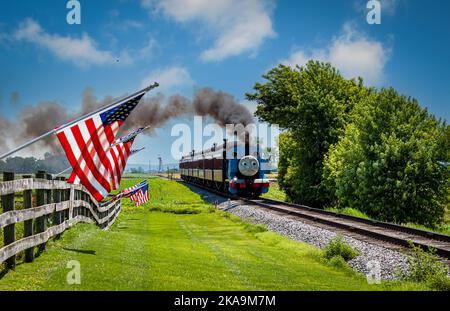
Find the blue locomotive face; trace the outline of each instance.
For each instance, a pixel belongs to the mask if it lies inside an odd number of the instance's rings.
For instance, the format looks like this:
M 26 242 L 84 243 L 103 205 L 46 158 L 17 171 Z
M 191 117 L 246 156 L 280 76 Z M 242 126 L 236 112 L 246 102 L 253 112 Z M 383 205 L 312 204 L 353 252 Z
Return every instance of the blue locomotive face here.
M 265 177 L 266 170 L 268 169 L 268 161 L 259 157 L 248 155 L 250 156 L 245 156 L 240 159 L 233 159 L 227 160 L 228 164 L 228 170 L 227 174 L 229 179 L 229 192 L 233 194 L 255 196 L 259 196 L 260 194 L 267 193 L 269 189 L 269 181 Z

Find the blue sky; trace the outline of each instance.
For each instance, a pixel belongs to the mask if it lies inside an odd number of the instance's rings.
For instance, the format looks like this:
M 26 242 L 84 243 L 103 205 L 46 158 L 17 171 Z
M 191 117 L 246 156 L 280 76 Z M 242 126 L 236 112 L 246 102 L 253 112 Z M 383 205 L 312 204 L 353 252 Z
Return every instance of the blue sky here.
M 81 0 L 81 25 L 68 25 L 66 21 L 66 0 L 14 1 L 1 0 L 0 6 L 0 115 L 12 121 L 24 107 L 46 101 L 57 101 L 69 111 L 79 111 L 83 91 L 89 86 L 100 100 L 107 95 L 118 97 L 138 90 L 149 81 L 158 80 L 162 84 L 159 91 L 168 96 L 176 93 L 191 96 L 195 88 L 207 86 L 222 90 L 235 96 L 238 101 L 254 109 L 252 104 L 245 102 L 244 96 L 269 68 L 281 62 L 289 65 L 300 64 L 311 58 L 329 61 L 347 77 L 362 76 L 369 85 L 394 87 L 400 92 L 415 98 L 437 116 L 450 120 L 450 1 L 381 0 L 382 17 L 380 25 L 369 25 L 366 21 L 366 0 L 279 1 L 235 0 L 212 1 L 202 0 Z M 146 146 L 146 150 L 133 157 L 129 162 L 138 163 L 157 162 L 158 154 L 171 163 L 170 147 L 175 138 L 170 136 L 172 125 L 178 122 L 192 122 L 189 118 L 169 122 L 152 137 L 142 136 L 136 141 L 136 147 Z M 50 129 L 56 125 L 51 120 L 44 120 Z

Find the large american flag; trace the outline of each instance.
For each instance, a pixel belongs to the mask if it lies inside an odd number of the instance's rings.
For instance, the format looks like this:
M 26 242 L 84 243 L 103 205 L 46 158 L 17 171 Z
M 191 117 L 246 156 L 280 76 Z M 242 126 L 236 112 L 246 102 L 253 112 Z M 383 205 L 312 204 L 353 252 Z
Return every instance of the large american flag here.
M 110 182 L 111 163 L 109 159 L 110 148 L 120 127 L 124 122 L 130 113 L 137 105 L 146 92 L 145 89 L 132 97 L 120 102 L 115 105 L 88 117 L 74 124 L 69 127 L 65 127 L 60 130 L 56 129 L 57 136 L 65 152 L 73 170 L 68 182 L 76 184 L 80 183 L 86 187 L 96 200 L 101 201 L 111 191 Z
M 134 193 L 130 195 L 130 200 L 135 202 L 137 207 L 144 203 L 148 202 L 149 198 L 148 188 L 148 184 L 146 184 L 144 185 L 133 192 Z
M 109 153 L 110 160 L 111 166 L 110 170 L 112 186 L 112 189 L 115 190 L 119 188 L 122 174 L 126 166 L 126 164 L 131 152 L 131 148 L 134 141 L 130 141 L 125 143 L 120 143 L 111 147 Z

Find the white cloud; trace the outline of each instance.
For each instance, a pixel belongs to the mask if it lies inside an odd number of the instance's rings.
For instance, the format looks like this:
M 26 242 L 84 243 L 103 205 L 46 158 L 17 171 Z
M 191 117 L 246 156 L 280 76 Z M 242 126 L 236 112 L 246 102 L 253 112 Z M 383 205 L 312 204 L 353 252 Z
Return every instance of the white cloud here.
M 280 60 L 279 63 L 284 65 L 289 66 L 294 68 L 297 65 L 302 66 L 306 64 L 308 60 L 313 59 L 318 59 L 317 56 L 312 53 L 308 55 L 305 51 L 301 50 L 295 50 L 289 57 L 285 59 Z
M 122 28 L 126 30 L 134 28 L 139 29 L 144 27 L 144 24 L 140 22 L 133 20 L 125 19 L 121 24 Z
M 271 12 L 272 2 L 269 0 L 195 0 L 141 0 L 142 5 L 145 7 L 162 11 L 171 18 L 180 23 L 192 23 L 199 22 L 203 27 L 207 33 L 213 36 L 215 41 L 212 47 L 205 50 L 200 54 L 203 61 L 219 61 L 229 57 L 238 55 L 245 52 L 255 52 L 264 41 L 275 36 L 271 18 Z
M 174 66 L 163 69 L 159 69 L 152 72 L 146 77 L 142 80 L 142 87 L 145 87 L 155 82 L 159 82 L 160 86 L 157 90 L 164 92 L 170 91 L 174 89 L 186 86 L 190 86 L 194 84 L 189 72 L 186 68 Z
M 158 43 L 154 38 L 150 38 L 147 42 L 146 45 L 141 48 L 138 53 L 138 58 L 142 59 L 146 59 L 152 57 L 156 48 L 158 47 Z
M 56 34 L 50 34 L 43 29 L 37 22 L 31 19 L 23 21 L 13 35 L 13 38 L 17 40 L 33 43 L 48 50 L 61 60 L 70 61 L 79 66 L 85 67 L 92 65 L 101 65 L 114 63 L 116 59 L 110 51 L 99 50 L 95 41 L 86 34 L 82 34 L 81 38 L 76 38 L 68 36 L 63 36 Z M 126 53 L 120 56 L 122 60 L 131 61 Z
M 382 12 L 386 13 L 389 15 L 394 15 L 396 12 L 397 7 L 399 6 L 400 0 L 381 0 L 381 8 Z
M 334 38 L 328 47 L 310 51 L 300 50 L 296 50 L 286 59 L 281 60 L 280 63 L 291 66 L 299 65 L 302 66 L 310 59 L 323 61 L 331 63 L 335 67 L 347 78 L 352 78 L 360 76 L 364 78 L 365 82 L 370 85 L 382 82 L 384 75 L 384 69 L 385 65 L 389 59 L 391 52 L 389 48 L 384 47 L 382 43 L 371 39 L 356 31 L 351 24 L 344 24 L 343 33 L 338 37 Z
M 381 5 L 381 11 L 382 15 L 387 15 L 391 16 L 395 15 L 396 11 L 402 1 L 403 0 L 379 0 Z M 364 1 L 360 0 L 354 0 L 353 5 L 354 9 L 359 13 L 367 13 L 368 11 L 367 5 L 368 1 L 368 0 Z

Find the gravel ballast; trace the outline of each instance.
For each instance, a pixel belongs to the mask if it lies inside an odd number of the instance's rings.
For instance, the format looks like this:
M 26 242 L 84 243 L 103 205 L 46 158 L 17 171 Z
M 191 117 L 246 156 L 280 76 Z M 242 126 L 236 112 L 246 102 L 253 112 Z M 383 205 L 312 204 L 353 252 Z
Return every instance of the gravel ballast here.
M 279 215 L 267 210 L 242 203 L 243 202 L 223 202 L 220 206 L 221 209 L 233 214 L 246 221 L 256 224 L 263 224 L 268 230 L 273 231 L 297 241 L 301 241 L 323 249 L 334 236 L 338 235 L 329 230 L 308 224 L 296 219 Z M 387 280 L 391 280 L 395 279 L 395 272 L 399 269 L 405 271 L 407 268 L 407 261 L 406 256 L 397 251 L 380 246 L 355 239 L 355 238 L 343 235 L 346 241 L 353 247 L 359 251 L 361 255 L 348 262 L 349 265 L 357 271 L 366 275 L 370 272 L 370 266 L 379 263 L 381 278 Z

